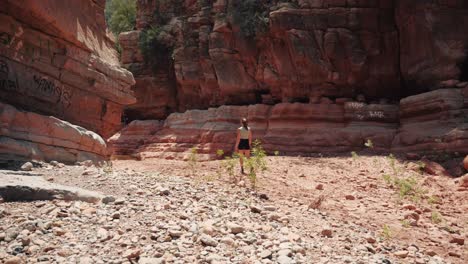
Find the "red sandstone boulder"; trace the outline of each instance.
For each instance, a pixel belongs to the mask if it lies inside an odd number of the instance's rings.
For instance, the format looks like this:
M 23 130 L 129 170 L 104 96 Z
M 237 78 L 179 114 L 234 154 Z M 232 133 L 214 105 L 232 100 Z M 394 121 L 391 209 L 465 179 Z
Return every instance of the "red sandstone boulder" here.
M 459 181 L 459 186 L 463 188 L 468 188 L 468 174 L 466 174 L 460 178 Z
M 468 171 L 468 155 L 464 158 L 463 162 L 463 166 L 466 171 Z
M 397 152 L 400 151 L 410 152 L 427 151 L 445 151 L 450 150 L 462 153 L 466 153 L 468 146 L 468 129 L 465 125 L 463 117 L 464 109 L 464 100 L 460 89 L 441 89 L 405 98 L 400 101 L 400 126 L 397 134 L 392 144 L 392 149 Z
M 427 160 L 426 159 L 421 161 L 424 163 L 424 167 L 423 170 L 427 173 L 431 175 L 442 176 L 451 176 L 445 168 L 438 163 L 433 161 Z
M 12 106 L 0 103 L 0 159 L 32 159 L 50 161 L 54 160 L 60 162 L 73 163 L 88 160 L 99 161 L 107 159 L 108 155 L 105 142 L 100 136 L 95 133 L 78 126 L 73 125 L 65 121 L 56 118 L 18 110 Z

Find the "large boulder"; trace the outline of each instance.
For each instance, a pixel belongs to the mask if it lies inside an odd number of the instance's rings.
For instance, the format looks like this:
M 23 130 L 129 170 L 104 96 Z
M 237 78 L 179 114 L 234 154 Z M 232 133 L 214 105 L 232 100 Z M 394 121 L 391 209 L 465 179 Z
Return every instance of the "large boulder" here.
M 41 115 L 31 112 L 21 111 L 10 105 L 0 103 L 0 159 L 31 159 L 49 161 L 53 160 L 68 163 L 74 163 L 78 161 L 92 160 L 96 162 L 108 159 L 106 143 L 98 134 L 54 117 Z

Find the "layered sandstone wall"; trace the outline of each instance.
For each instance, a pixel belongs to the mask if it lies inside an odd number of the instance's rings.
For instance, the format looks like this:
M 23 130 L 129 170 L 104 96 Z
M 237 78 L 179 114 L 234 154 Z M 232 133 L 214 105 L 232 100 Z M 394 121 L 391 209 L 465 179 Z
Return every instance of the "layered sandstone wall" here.
M 24 0 L 18 1 L 1 0 L 0 25 L 0 100 L 29 111 L 57 117 L 99 133 L 105 137 L 109 137 L 121 128 L 121 115 L 123 107 L 136 101 L 129 87 L 135 83 L 131 73 L 120 67 L 114 44 L 106 35 L 106 28 L 103 15 L 105 1 L 100 0 L 72 1 L 49 0 L 45 1 Z
M 120 35 L 123 62 L 135 75 L 138 83 L 133 88 L 139 101 L 128 110 L 130 119 L 164 119 L 169 114 L 164 126 L 152 138 L 144 133 L 133 155 L 140 158 L 157 157 L 183 157 L 191 147 L 197 147 L 209 157 L 218 148 L 231 151 L 239 118 L 245 116 L 251 120 L 255 136 L 261 139 L 268 150 L 278 150 L 284 153 L 302 153 L 347 151 L 364 147 L 364 142 L 370 139 L 377 150 L 398 151 L 467 151 L 467 122 L 466 89 L 468 77 L 468 35 L 462 25 L 468 23 L 468 4 L 462 0 L 448 1 L 380 0 L 376 1 L 326 0 L 268 1 L 236 1 L 224 0 L 202 1 L 162 1 L 140 0 L 138 4 L 137 30 Z M 151 28 L 160 31 L 157 42 L 171 47 L 172 68 L 156 64 L 156 69 L 150 67 L 145 61 L 138 44 L 141 33 Z M 268 29 L 248 38 L 242 28 L 243 21 L 236 20 L 236 12 L 247 2 L 259 3 L 255 15 L 268 18 Z M 132 123 L 132 131 L 140 131 L 138 123 Z M 125 142 L 124 138 L 115 137 L 113 142 Z M 139 132 L 131 134 L 135 143 Z M 245 21 L 253 16 L 244 16 Z
M 99 161 L 109 158 L 106 143 L 98 134 L 54 117 L 19 110 L 10 105 L 0 103 L 0 159 L 19 159 L 53 161 L 53 160 L 62 162 L 71 163 L 88 160 Z
M 268 30 L 253 37 L 246 37 L 235 18 L 235 10 L 240 8 L 239 2 L 226 0 L 206 1 L 182 1 L 178 0 L 162 1 L 138 0 L 137 30 L 121 35 L 120 40 L 123 48 L 122 61 L 136 76 L 137 85 L 133 87 L 139 102 L 129 109 L 129 119 L 162 119 L 172 112 L 228 105 L 273 104 L 284 102 L 317 103 L 323 96 L 332 99 L 341 97 L 356 98 L 362 94 L 369 104 L 381 101 L 397 103 L 401 98 L 439 88 L 443 81 L 455 79 L 468 79 L 467 49 L 468 45 L 468 35 L 462 26 L 468 22 L 468 6 L 465 1 L 424 1 L 402 0 L 353 1 L 348 0 L 332 1 L 299 0 L 295 1 L 258 1 L 262 5 L 268 19 Z M 161 31 L 158 41 L 172 48 L 167 55 L 173 59 L 173 67 L 169 68 L 161 66 L 155 71 L 146 65 L 137 43 L 141 32 L 152 27 Z
M 0 103 L 20 109 L 16 117 L 22 116 L 28 120 L 2 124 L 2 147 L 0 151 L 3 158 L 8 158 L 8 153 L 16 159 L 23 150 L 23 158 L 44 158 L 70 162 L 84 155 L 74 153 L 80 151 L 101 157 L 106 157 L 105 144 L 101 139 L 97 141 L 104 143 L 98 151 L 94 151 L 83 137 L 74 135 L 81 133 L 87 134 L 93 131 L 107 139 L 121 128 L 121 117 L 124 106 L 136 102 L 134 95 L 130 88 L 135 82 L 131 72 L 119 66 L 118 55 L 113 41 L 107 36 L 104 15 L 105 0 L 73 0 L 69 1 L 53 0 L 36 1 L 32 0 L 0 0 Z M 74 129 L 66 129 L 60 133 L 60 140 L 55 140 L 54 127 L 74 126 Z M 47 154 L 42 148 L 58 148 L 64 155 Z M 61 144 L 68 134 L 71 143 Z M 17 139 L 17 132 L 26 135 Z M 38 147 L 45 154 L 37 154 Z M 8 108 L 3 107 L 0 114 L 9 114 L 1 112 Z M 13 142 L 11 147 L 4 142 Z M 44 120 L 44 124 L 33 119 Z M 64 120 L 71 123 L 64 125 Z M 36 141 L 40 137 L 45 139 Z
M 333 153 L 364 149 L 368 141 L 372 142 L 372 151 L 383 152 L 406 152 L 429 153 L 457 152 L 461 154 L 468 154 L 468 87 L 463 89 L 451 87 L 404 98 L 397 104 L 368 104 L 360 102 L 339 100 L 314 104 L 292 103 L 281 103 L 273 106 L 261 104 L 245 106 L 223 106 L 206 110 L 190 110 L 183 113 L 172 113 L 165 121 L 163 126 L 155 127 L 156 121 L 134 121 L 124 130 L 112 137 L 112 153 L 115 157 L 124 156 L 140 159 L 156 158 L 185 159 L 189 157 L 191 148 L 197 148 L 201 158 L 208 159 L 216 158 L 216 150 L 221 149 L 227 154 L 233 151 L 239 121 L 241 117 L 247 117 L 253 130 L 253 138 L 260 139 L 267 152 L 279 151 L 283 154 Z

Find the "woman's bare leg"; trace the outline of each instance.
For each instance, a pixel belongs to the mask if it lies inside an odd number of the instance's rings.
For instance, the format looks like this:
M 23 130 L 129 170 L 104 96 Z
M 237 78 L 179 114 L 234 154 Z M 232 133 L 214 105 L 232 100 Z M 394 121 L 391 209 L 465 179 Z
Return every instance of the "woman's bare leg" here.
M 241 169 L 241 173 L 244 174 L 243 165 L 243 158 L 245 155 L 245 151 L 243 150 L 239 150 L 239 160 Z

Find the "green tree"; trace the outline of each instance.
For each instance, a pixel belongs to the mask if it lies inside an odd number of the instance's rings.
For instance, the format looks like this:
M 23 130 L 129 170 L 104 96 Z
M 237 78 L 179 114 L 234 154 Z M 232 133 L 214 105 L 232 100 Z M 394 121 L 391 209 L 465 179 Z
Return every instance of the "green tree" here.
M 106 0 L 105 16 L 106 20 L 108 26 L 113 33 L 117 37 L 122 32 L 133 30 L 136 24 L 136 0 Z

